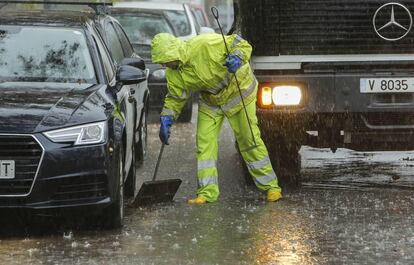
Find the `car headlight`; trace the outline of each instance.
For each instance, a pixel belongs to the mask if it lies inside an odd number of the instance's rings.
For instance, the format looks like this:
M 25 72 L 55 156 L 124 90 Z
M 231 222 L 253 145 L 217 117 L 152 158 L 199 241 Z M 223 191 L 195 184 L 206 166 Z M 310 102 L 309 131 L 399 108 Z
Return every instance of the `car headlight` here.
M 45 132 L 44 135 L 52 141 L 57 143 L 72 142 L 76 145 L 80 145 L 93 144 L 101 143 L 105 141 L 106 133 L 106 122 L 99 122 L 95 123 L 87 124 L 84 125 L 61 129 Z
M 302 91 L 299 86 L 285 85 L 275 85 L 277 86 L 261 85 L 259 92 L 259 105 L 264 108 L 271 108 L 274 106 L 296 106 L 300 104 L 302 99 Z
M 157 80 L 162 80 L 166 78 L 166 76 L 165 69 L 158 69 L 152 72 L 152 77 Z

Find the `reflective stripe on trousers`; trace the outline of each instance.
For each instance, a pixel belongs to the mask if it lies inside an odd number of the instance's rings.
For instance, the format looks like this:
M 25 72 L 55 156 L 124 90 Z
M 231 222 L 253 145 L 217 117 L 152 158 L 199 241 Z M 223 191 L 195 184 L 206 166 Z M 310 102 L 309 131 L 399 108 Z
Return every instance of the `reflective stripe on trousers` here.
M 253 181 L 254 180 L 256 184 L 263 185 L 265 186 L 270 184 L 270 183 L 276 179 L 277 179 L 275 172 L 272 169 L 272 171 L 267 174 L 268 175 L 253 177 Z M 253 175 L 251 171 L 249 171 L 251 175 L 252 174 Z
M 198 161 L 198 170 L 201 170 L 209 168 L 215 168 L 216 166 L 216 160 L 207 160 L 203 161 Z
M 218 185 L 218 177 L 216 176 L 209 176 L 211 177 L 198 178 L 198 187 L 205 187 L 209 185 L 216 184 L 214 185 Z
M 262 168 L 267 165 L 271 163 L 270 160 L 270 159 L 268 156 L 263 159 L 259 161 L 247 162 L 246 163 L 247 167 L 251 170 L 256 170 Z

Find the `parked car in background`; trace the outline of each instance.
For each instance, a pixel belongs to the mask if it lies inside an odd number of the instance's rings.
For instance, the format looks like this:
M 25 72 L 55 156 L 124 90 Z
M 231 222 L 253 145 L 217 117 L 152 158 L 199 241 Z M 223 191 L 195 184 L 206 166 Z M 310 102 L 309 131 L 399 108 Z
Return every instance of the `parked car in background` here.
M 49 10 L 0 12 L 0 208 L 15 208 L 42 211 L 59 210 L 59 214 L 72 213 L 71 209 L 98 215 L 97 220 L 108 227 L 121 227 L 124 217 L 124 192 L 135 195 L 135 164 L 138 159 L 142 160 L 146 143 L 143 139 L 146 124 L 142 120 L 146 116 L 148 91 L 144 61 L 136 55 L 118 23 L 107 15 L 89 12 Z
M 161 111 L 163 104 L 163 100 L 167 92 L 167 84 L 165 74 L 165 68 L 159 64 L 153 64 L 151 61 L 151 52 L 150 47 L 152 38 L 157 34 L 163 32 L 172 34 L 184 40 L 194 37 L 200 32 L 200 28 L 191 13 L 189 6 L 185 4 L 155 3 L 153 2 L 123 2 L 119 3 L 115 3 L 111 9 L 111 13 L 122 25 L 131 40 L 133 46 L 144 58 L 147 66 L 150 70 L 149 80 L 150 94 L 150 110 Z M 191 121 L 193 98 L 190 98 L 184 107 L 178 121 L 187 122 Z
M 131 11 L 138 9 L 145 10 L 157 10 L 162 11 L 165 16 L 174 27 L 176 30 L 176 35 L 184 40 L 190 39 L 200 33 L 200 29 L 194 18 L 191 13 L 190 7 L 186 4 L 158 2 L 148 2 L 137 1 L 133 2 L 117 2 L 112 5 L 116 9 L 127 9 Z
M 200 27 L 207 27 L 211 28 L 211 24 L 206 13 L 204 8 L 203 5 L 198 4 L 194 3 L 190 3 L 189 5 L 193 16 Z

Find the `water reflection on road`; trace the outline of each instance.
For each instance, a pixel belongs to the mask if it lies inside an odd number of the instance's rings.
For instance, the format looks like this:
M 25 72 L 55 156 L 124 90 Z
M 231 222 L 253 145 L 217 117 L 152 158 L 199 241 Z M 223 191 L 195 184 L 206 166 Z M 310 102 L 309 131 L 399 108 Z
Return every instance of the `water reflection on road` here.
M 3 264 L 205 264 L 414 264 L 414 197 L 411 190 L 383 188 L 377 185 L 404 185 L 409 187 L 412 183 L 413 152 L 375 153 L 359 153 L 344 149 L 332 154 L 324 149 L 302 148 L 303 175 L 306 183 L 301 189 L 286 192 L 282 201 L 269 204 L 264 201 L 264 195 L 256 189 L 245 185 L 240 161 L 234 147 L 232 134 L 226 123 L 220 141 L 219 167 L 221 195 L 219 202 L 202 206 L 190 206 L 186 204 L 187 198 L 193 196 L 196 188 L 196 166 L 193 124 L 175 124 L 170 146 L 166 147 L 159 174 L 160 179 L 179 177 L 184 181 L 173 204 L 165 204 L 142 208 L 128 207 L 124 229 L 108 231 L 96 230 L 93 224 L 86 226 L 78 225 L 81 221 L 80 217 L 74 217 L 69 220 L 45 218 L 34 223 L 18 216 L 11 216 L 10 212 L 2 213 L 0 223 L 0 259 Z M 142 181 L 151 179 L 159 149 L 158 126 L 154 124 L 149 126 L 149 156 L 143 167 L 137 171 Z

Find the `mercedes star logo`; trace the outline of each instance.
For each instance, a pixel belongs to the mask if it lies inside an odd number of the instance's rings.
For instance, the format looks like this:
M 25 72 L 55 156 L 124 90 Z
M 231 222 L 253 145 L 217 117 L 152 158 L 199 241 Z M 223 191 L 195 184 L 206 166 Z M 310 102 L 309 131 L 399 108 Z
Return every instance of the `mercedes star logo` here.
M 389 41 L 395 41 L 399 40 L 403 38 L 408 34 L 412 27 L 413 21 L 412 16 L 408 8 L 403 5 L 399 3 L 394 2 L 390 2 L 383 5 L 377 9 L 373 17 L 373 23 L 374 29 L 377 35 L 383 39 Z M 383 22 L 386 15 L 388 22 Z

